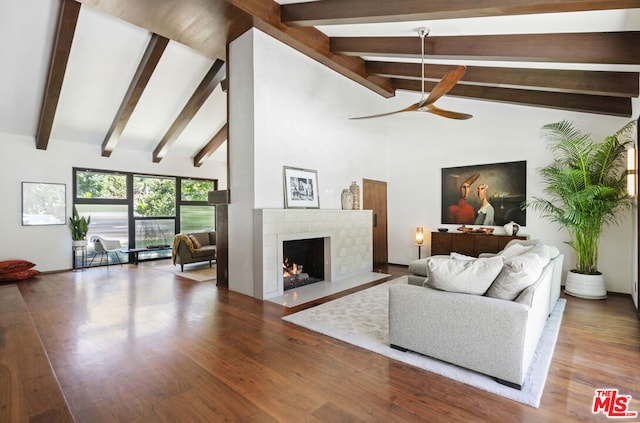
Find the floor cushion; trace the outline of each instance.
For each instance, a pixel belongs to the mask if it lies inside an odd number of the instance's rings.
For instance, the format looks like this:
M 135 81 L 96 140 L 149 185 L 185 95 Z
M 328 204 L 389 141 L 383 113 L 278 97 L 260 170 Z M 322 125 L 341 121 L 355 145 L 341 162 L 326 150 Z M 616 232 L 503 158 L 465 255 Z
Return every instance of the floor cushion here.
M 19 281 L 31 278 L 40 274 L 39 270 L 31 269 L 23 269 L 25 270 L 14 271 L 16 272 L 4 273 L 0 274 L 0 282 L 4 282 Z
M 11 273 L 23 270 L 29 269 L 35 266 L 35 264 L 26 260 L 8 260 L 0 262 L 0 274 Z

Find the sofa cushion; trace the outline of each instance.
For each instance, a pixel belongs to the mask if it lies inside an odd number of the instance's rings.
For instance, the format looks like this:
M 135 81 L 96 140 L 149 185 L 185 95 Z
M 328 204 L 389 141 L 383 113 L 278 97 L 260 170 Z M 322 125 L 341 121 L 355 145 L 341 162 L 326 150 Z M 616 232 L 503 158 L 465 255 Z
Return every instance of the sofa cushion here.
M 474 260 L 478 258 L 470 256 L 454 252 L 451 252 L 450 255 L 451 258 L 455 260 Z
M 191 241 L 193 245 L 193 246 L 196 250 L 201 248 L 202 245 L 201 244 L 198 240 L 193 234 L 188 234 L 190 235 L 187 235 Z
M 192 258 L 204 259 L 208 260 L 211 259 L 215 259 L 216 255 L 216 246 L 207 245 L 203 245 L 202 247 L 193 253 L 192 254 Z
M 422 287 L 427 286 L 427 282 L 428 280 L 426 276 L 411 274 L 409 275 L 408 276 L 408 284 Z
M 505 249 L 501 251 L 498 255 L 500 255 L 506 258 L 511 258 L 522 254 L 532 249 L 536 245 L 530 244 L 532 245 L 527 245 L 520 243 L 513 243 L 505 247 Z
M 428 280 L 426 283 L 429 287 L 445 291 L 480 295 L 484 294 L 502 269 L 503 263 L 503 257 L 493 257 L 489 258 L 481 258 L 470 260 L 459 260 L 447 258 L 435 259 L 429 260 L 427 264 L 428 272 Z
M 553 259 L 560 255 L 560 252 L 558 248 L 557 247 L 545 244 L 542 244 L 543 247 L 547 253 L 550 259 Z
M 434 259 L 449 258 L 449 255 L 435 255 L 410 262 L 408 270 L 409 270 L 409 273 L 421 276 L 428 276 L 427 264 L 430 260 Z
M 530 248 L 527 252 L 511 257 L 505 259 L 503 268 L 495 280 L 486 293 L 486 296 L 510 301 L 516 299 L 521 292 L 536 282 L 540 276 L 544 268 L 550 261 L 549 251 L 543 243 Z
M 193 241 L 194 237 L 198 242 L 200 245 L 200 247 L 196 247 L 196 249 L 206 245 L 210 245 L 208 232 L 197 232 L 199 233 L 195 233 L 189 234 L 189 236 Z
M 515 239 L 508 242 L 504 249 L 496 254 L 501 255 L 508 257 L 512 257 L 523 253 L 530 250 L 532 248 L 541 245 L 545 246 L 542 248 L 546 249 L 551 259 L 557 257 L 560 253 L 559 249 L 555 246 L 544 244 L 539 240 L 525 240 Z
M 422 276 L 427 276 L 427 264 L 430 259 L 430 256 L 429 258 L 425 258 L 417 260 L 410 262 L 408 270 L 409 270 L 409 273 Z

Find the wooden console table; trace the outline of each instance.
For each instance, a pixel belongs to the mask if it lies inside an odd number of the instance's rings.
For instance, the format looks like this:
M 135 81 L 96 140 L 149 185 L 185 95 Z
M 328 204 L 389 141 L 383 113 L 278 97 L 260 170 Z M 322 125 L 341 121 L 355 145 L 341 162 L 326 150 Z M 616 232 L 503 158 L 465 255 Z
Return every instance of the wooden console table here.
M 448 232 L 431 232 L 431 255 L 448 255 L 452 252 L 476 257 L 481 253 L 496 253 L 502 250 L 508 242 L 514 239 L 519 239 L 523 240 L 528 239 L 528 236 L 490 235 L 474 233 Z

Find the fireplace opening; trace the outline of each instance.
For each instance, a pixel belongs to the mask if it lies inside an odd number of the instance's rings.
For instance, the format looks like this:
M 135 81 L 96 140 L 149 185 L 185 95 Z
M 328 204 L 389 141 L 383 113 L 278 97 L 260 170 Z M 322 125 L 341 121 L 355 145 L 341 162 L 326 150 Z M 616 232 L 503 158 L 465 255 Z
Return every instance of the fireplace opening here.
M 323 281 L 325 277 L 324 272 L 324 238 L 313 238 L 311 239 L 306 239 L 283 241 L 283 287 L 285 291 L 291 289 L 318 282 Z

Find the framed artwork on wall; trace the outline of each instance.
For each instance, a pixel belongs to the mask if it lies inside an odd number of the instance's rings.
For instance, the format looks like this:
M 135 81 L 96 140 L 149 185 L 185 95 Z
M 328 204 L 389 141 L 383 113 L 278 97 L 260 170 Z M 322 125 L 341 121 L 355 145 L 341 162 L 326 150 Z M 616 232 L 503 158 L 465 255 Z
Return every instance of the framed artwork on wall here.
M 66 185 L 57 183 L 22 182 L 22 226 L 45 225 L 66 225 Z
M 501 226 L 512 221 L 522 226 L 526 226 L 526 211 L 521 209 L 522 204 L 526 199 L 526 161 L 510 162 L 446 168 L 442 168 L 442 183 L 441 221 L 445 224 L 465 224 L 489 226 Z
M 318 184 L 317 179 L 317 171 L 313 170 L 290 167 L 284 166 L 283 170 L 284 180 L 284 186 L 285 208 L 319 208 Z

